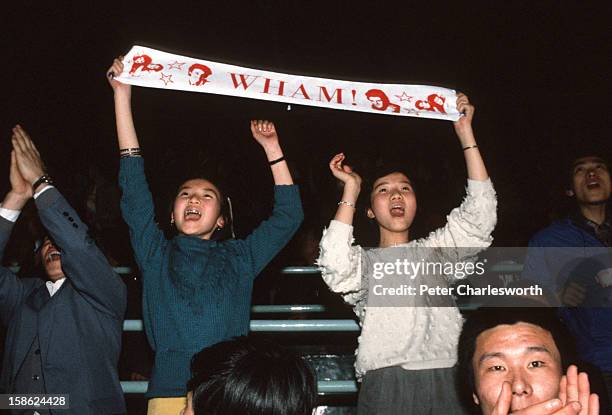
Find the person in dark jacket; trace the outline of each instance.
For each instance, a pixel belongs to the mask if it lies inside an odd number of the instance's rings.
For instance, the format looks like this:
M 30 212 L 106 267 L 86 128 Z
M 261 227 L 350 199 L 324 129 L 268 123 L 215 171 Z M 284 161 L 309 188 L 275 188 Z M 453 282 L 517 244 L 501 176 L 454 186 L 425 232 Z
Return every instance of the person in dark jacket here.
M 36 148 L 23 128 L 16 126 L 13 130 L 10 175 L 11 188 L 0 206 L 0 255 L 2 255 L 17 217 L 28 200 L 34 198 L 41 221 L 49 234 L 38 251 L 46 274 L 31 278 L 17 278 L 8 268 L 0 267 L 0 319 L 7 328 L 5 351 L 0 379 L 0 394 L 60 394 L 69 396 L 69 409 L 59 411 L 64 415 L 122 414 L 126 412 L 124 400 L 117 372 L 117 364 L 121 347 L 122 324 L 127 300 L 126 287 L 88 235 L 86 226 L 52 183 Z M 38 408 L 13 413 L 34 414 L 56 414 L 53 408 Z

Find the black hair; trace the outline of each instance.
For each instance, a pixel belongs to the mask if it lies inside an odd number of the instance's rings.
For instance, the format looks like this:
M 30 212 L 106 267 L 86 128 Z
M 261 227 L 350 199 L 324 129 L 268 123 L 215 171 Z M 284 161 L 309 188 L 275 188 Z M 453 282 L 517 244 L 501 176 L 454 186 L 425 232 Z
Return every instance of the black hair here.
M 187 387 L 193 394 L 193 407 L 195 415 L 225 415 L 229 414 L 242 415 L 311 415 L 316 403 L 316 385 L 314 376 L 308 364 L 298 355 L 279 346 L 274 343 L 253 337 L 242 336 L 215 344 L 202 350 L 193 357 L 191 364 L 192 377 L 189 381 Z
M 224 220 L 225 224 L 222 228 L 218 228 L 213 234 L 211 240 L 222 240 L 229 239 L 234 237 L 233 226 L 233 217 L 231 201 L 229 194 L 228 186 L 221 173 L 214 172 L 195 172 L 185 175 L 175 182 L 173 195 L 169 207 L 169 212 L 172 213 L 175 200 L 179 190 L 184 183 L 190 180 L 205 180 L 213 184 L 219 191 L 220 209 L 220 213 Z M 176 227 L 172 227 L 171 232 L 175 234 L 177 233 Z
M 513 298 L 507 307 L 481 307 L 473 312 L 465 322 L 459 339 L 458 350 L 458 383 L 461 399 L 466 407 L 472 409 L 476 414 L 477 408 L 472 399 L 472 395 L 475 391 L 475 376 L 472 362 L 475 352 L 477 339 L 480 334 L 499 325 L 513 325 L 517 323 L 528 323 L 542 328 L 550 333 L 560 353 L 562 369 L 564 373 L 569 365 L 576 362 L 576 358 L 570 334 L 560 320 L 557 313 L 558 308 L 545 308 L 539 303 L 531 299 L 523 298 L 519 299 Z
M 564 164 L 565 173 L 564 171 L 565 183 L 564 182 L 565 190 L 573 190 L 573 184 L 574 170 L 577 160 L 585 158 L 590 157 L 601 160 L 609 169 L 610 165 L 608 161 L 601 151 L 598 151 L 598 149 L 588 148 L 583 148 L 577 152 L 572 155 L 572 157 L 567 157 L 567 158 Z
M 399 162 L 387 161 L 373 167 L 372 171 L 368 174 L 368 178 L 365 183 L 366 184 L 365 188 L 368 189 L 368 199 L 373 189 L 374 185 L 376 181 L 382 177 L 386 176 L 393 173 L 400 173 L 405 175 L 411 182 L 413 189 L 414 185 L 412 182 L 412 175 L 406 167 L 405 163 Z

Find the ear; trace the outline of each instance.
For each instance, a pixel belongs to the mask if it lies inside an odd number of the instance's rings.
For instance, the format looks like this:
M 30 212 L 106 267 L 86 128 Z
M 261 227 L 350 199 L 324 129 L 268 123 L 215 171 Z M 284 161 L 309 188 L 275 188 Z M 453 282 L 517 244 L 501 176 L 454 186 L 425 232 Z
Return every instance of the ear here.
M 476 394 L 474 392 L 472 395 L 473 400 L 476 405 L 480 405 L 479 399 L 478 398 Z
M 219 217 L 216 222 L 216 226 L 219 228 L 223 228 L 225 225 L 225 220 L 223 216 L 219 216 Z
M 171 214 L 171 218 L 170 223 L 173 224 L 174 224 L 175 221 L 173 211 Z
M 368 208 L 366 213 L 368 218 L 373 219 L 375 218 L 375 215 L 371 208 Z

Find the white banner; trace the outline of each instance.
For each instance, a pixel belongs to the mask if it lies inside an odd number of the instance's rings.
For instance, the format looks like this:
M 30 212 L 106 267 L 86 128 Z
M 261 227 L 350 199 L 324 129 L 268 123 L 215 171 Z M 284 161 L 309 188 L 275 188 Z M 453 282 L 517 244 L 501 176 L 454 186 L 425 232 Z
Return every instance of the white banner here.
M 456 108 L 456 94 L 454 90 L 432 86 L 356 82 L 287 74 L 259 70 L 197 59 L 171 54 L 146 47 L 134 46 L 124 58 L 124 72 L 115 78 L 124 83 L 147 87 L 209 93 L 312 106 L 392 115 L 442 119 L 456 121 L 460 116 Z

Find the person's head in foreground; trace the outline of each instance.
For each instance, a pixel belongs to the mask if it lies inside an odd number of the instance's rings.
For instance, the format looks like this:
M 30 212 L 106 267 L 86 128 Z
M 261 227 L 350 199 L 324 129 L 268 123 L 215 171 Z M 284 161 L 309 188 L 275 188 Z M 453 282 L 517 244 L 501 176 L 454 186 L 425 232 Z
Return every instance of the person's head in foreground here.
M 241 336 L 213 345 L 202 350 L 193 357 L 191 365 L 192 377 L 188 383 L 187 406 L 180 415 L 311 415 L 316 401 L 316 386 L 315 379 L 308 365 L 300 356 L 273 343 L 256 338 Z
M 553 309 L 539 308 L 529 300 L 520 300 L 523 307 L 481 308 L 473 313 L 465 323 L 459 340 L 459 378 L 467 380 L 466 390 L 479 410 L 474 409 L 474 413 L 499 415 L 511 414 L 569 414 L 592 415 L 599 414 L 599 404 L 597 395 L 591 394 L 587 373 L 578 373 L 577 367 L 569 364 L 571 349 L 566 343 L 569 337 Z

